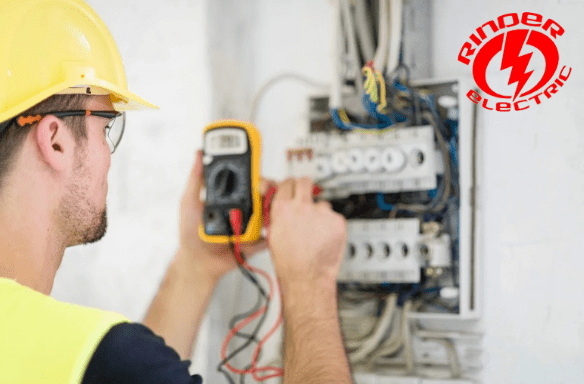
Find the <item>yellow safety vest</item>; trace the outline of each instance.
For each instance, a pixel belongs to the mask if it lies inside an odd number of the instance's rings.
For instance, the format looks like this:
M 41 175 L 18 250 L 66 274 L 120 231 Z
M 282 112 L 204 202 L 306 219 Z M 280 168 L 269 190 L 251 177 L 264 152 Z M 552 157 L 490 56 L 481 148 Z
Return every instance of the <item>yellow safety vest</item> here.
M 89 361 L 102 338 L 116 324 L 128 321 L 125 317 L 119 314 L 60 302 L 9 279 L 0 278 L 0 383 L 14 384 L 61 383 L 81 383 Z

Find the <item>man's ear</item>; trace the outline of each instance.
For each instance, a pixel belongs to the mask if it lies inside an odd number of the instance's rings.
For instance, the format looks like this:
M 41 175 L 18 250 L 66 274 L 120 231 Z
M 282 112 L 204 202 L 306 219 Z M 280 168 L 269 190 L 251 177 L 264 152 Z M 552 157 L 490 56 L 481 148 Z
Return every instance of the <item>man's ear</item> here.
M 33 134 L 40 156 L 48 166 L 57 171 L 62 171 L 67 169 L 74 158 L 74 153 L 76 144 L 71 132 L 65 125 L 63 121 L 51 115 L 42 118 L 37 124 Z

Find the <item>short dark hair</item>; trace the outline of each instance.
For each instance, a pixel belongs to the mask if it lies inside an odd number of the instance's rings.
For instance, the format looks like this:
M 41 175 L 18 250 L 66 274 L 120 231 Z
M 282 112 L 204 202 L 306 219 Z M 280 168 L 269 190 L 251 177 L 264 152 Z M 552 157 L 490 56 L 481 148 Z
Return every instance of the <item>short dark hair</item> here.
M 27 126 L 23 128 L 18 126 L 14 120 L 0 135 L 0 191 L 3 187 L 7 176 L 13 170 L 17 156 L 22 148 L 23 144 L 31 131 L 31 126 Z M 62 111 L 85 109 L 88 96 L 79 94 L 68 94 L 64 95 L 54 95 L 37 104 L 19 115 L 33 115 L 39 113 Z M 84 116 L 74 116 L 61 118 L 67 122 L 67 125 L 73 134 L 76 144 L 83 146 L 87 143 L 87 134 Z

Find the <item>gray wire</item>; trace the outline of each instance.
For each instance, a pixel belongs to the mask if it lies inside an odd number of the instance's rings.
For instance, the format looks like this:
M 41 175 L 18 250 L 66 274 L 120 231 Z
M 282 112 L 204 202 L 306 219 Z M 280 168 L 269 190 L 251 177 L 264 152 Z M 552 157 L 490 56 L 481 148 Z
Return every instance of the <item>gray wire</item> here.
M 277 75 L 273 77 L 264 83 L 255 94 L 253 99 L 249 117 L 249 121 L 253 123 L 255 122 L 258 108 L 261 101 L 267 90 L 269 90 L 273 86 L 278 83 L 285 80 L 293 80 L 301 82 L 310 86 L 322 88 L 328 88 L 330 85 L 323 83 L 319 82 L 301 74 L 289 72 L 285 72 Z
M 355 34 L 355 28 L 353 22 L 351 7 L 349 0 L 340 0 L 343 24 L 348 44 L 348 55 L 349 55 L 353 73 L 351 74 L 355 75 L 355 83 L 357 87 L 357 93 L 360 94 L 363 92 L 363 81 L 361 71 L 361 64 Z
M 368 11 L 366 7 L 366 2 L 363 0 L 355 1 L 355 21 L 357 33 L 365 61 L 367 62 L 373 59 L 375 52 L 372 27 L 369 17 Z
M 393 314 L 398 298 L 396 294 L 391 294 L 387 296 L 385 307 L 376 325 L 372 335 L 362 342 L 359 348 L 355 351 L 350 353 L 348 356 L 350 363 L 356 363 L 365 360 L 369 354 L 377 349 L 380 343 L 390 328 L 391 326 Z

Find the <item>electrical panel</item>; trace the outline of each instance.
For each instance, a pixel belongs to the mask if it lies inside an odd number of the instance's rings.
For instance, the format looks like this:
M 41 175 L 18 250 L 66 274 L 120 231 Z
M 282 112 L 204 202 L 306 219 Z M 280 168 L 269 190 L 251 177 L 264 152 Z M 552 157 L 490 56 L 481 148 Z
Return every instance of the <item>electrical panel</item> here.
M 442 125 L 452 133 L 447 144 L 447 159 L 440 150 L 435 128 L 428 125 L 403 126 L 380 133 L 359 131 L 339 132 L 325 112 L 327 96 L 311 97 L 308 126 L 309 133 L 297 139 L 294 146 L 287 150 L 287 173 L 293 177 L 309 176 L 323 188 L 322 197 L 330 201 L 335 209 L 348 218 L 348 240 L 343 263 L 338 279 L 339 283 L 382 284 L 424 284 L 431 280 L 448 294 L 458 296 L 454 311 L 443 312 L 430 309 L 411 315 L 420 317 L 455 318 L 477 318 L 480 314 L 478 238 L 478 211 L 475 205 L 477 189 L 476 176 L 476 135 L 472 108 L 464 103 L 464 96 L 460 92 L 468 87 L 466 78 L 445 81 L 427 80 L 412 82 L 412 89 L 424 97 L 432 100 Z M 446 166 L 450 167 L 451 196 L 440 212 L 421 212 L 394 218 L 388 213 L 392 207 L 415 205 L 436 199 L 444 183 Z
M 369 340 L 380 325 L 382 313 L 388 304 L 379 304 L 377 297 L 395 294 L 397 302 L 392 326 L 375 351 L 380 349 L 397 335 L 409 340 L 409 348 L 404 344 L 387 357 L 361 361 L 351 361 L 355 382 L 359 384 L 469 384 L 475 381 L 467 380 L 482 369 L 482 334 L 457 332 L 455 325 L 449 332 L 438 332 L 423 326 L 437 320 L 451 324 L 459 320 L 477 319 L 481 315 L 479 234 L 480 212 L 477 202 L 478 185 L 477 164 L 478 139 L 473 109 L 460 91 L 471 87 L 467 79 L 411 81 L 410 92 L 425 100 L 433 115 L 423 114 L 410 116 L 409 121 L 386 130 L 338 130 L 328 110 L 328 96 L 316 95 L 309 100 L 308 131 L 288 149 L 286 166 L 290 177 L 309 176 L 324 189 L 320 196 L 329 201 L 333 209 L 347 217 L 348 236 L 343 262 L 338 278 L 341 328 L 345 336 L 349 359 L 360 348 L 358 340 Z M 405 370 L 404 348 L 409 349 L 414 371 Z M 414 304 L 406 309 L 407 300 Z M 404 337 L 404 324 L 409 330 Z M 402 315 L 402 324 L 395 324 Z M 449 197 L 440 199 L 447 192 Z

